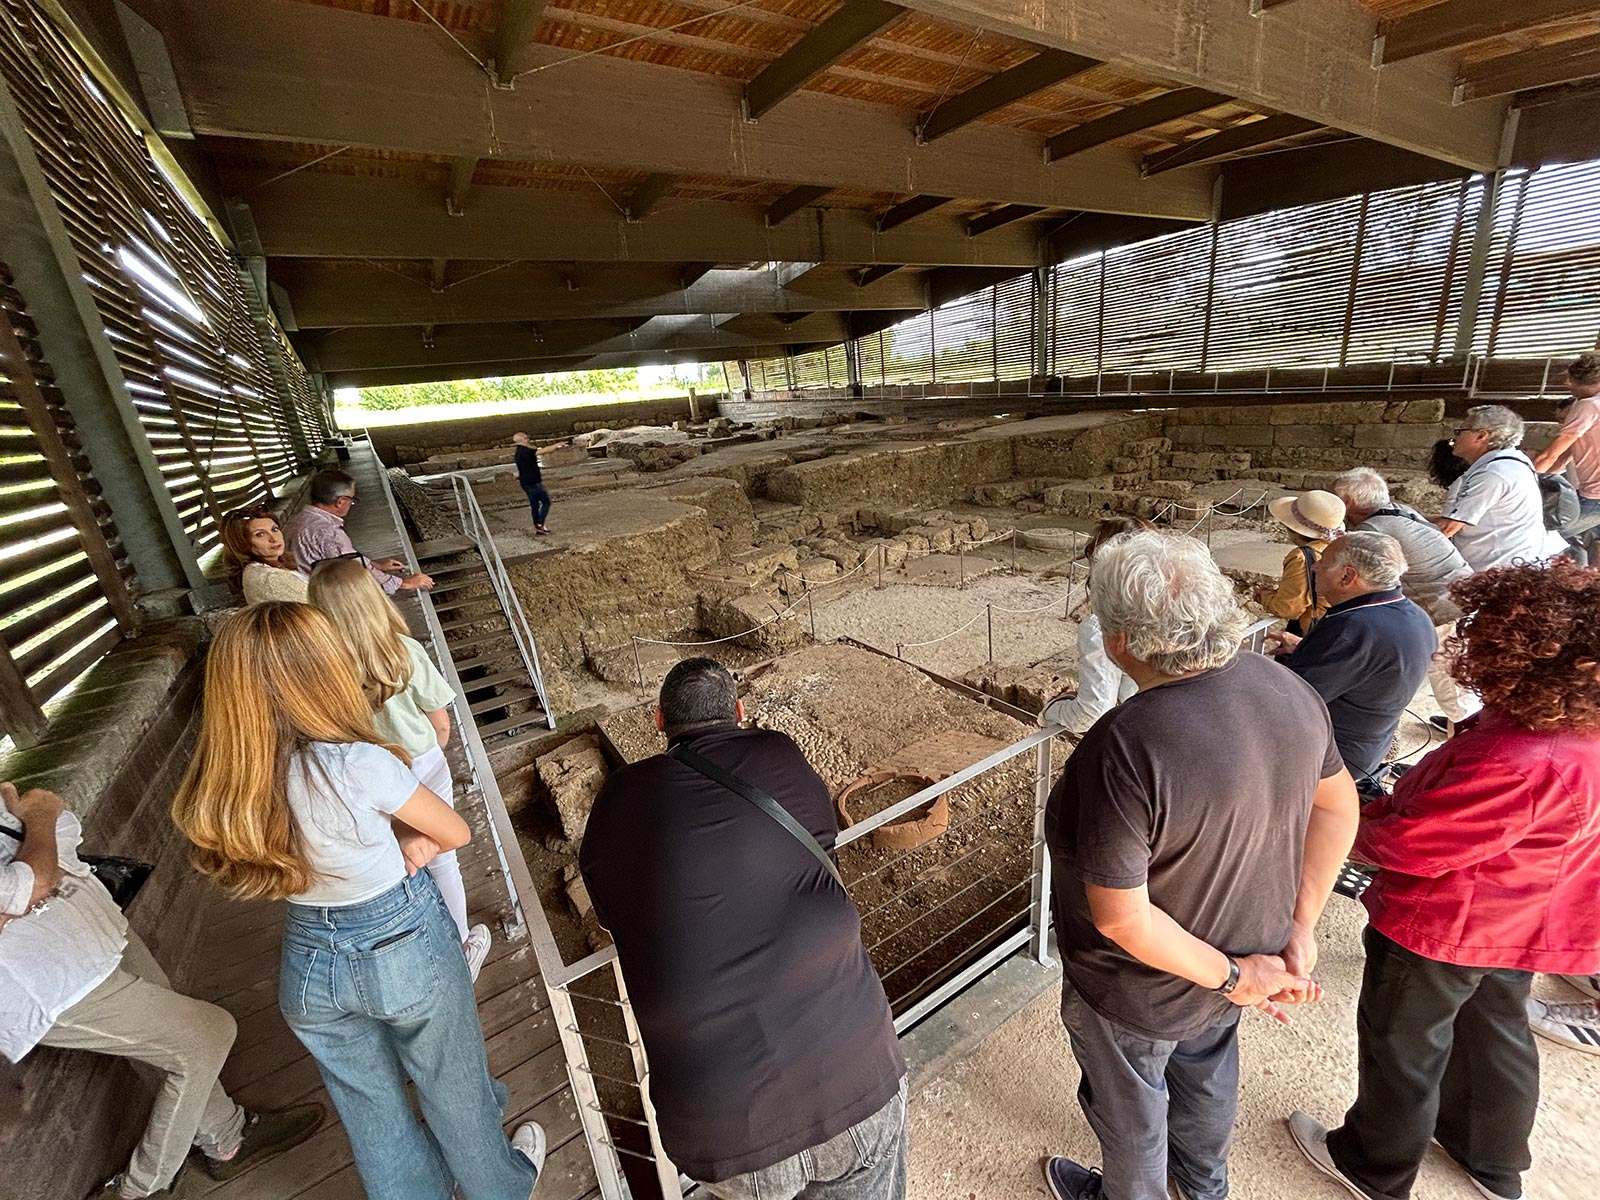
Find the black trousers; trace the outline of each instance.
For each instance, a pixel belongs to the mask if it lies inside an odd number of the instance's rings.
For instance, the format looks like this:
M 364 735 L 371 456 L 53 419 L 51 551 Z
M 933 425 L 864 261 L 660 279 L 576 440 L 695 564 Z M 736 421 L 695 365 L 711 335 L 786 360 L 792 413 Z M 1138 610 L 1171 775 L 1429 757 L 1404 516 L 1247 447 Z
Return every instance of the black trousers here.
M 1525 1010 L 1533 975 L 1525 971 L 1457 967 L 1413 954 L 1369 926 L 1364 935 L 1367 956 L 1358 1013 L 1359 1093 L 1341 1128 L 1330 1133 L 1328 1147 L 1336 1166 L 1377 1200 L 1407 1200 L 1432 1137 L 1488 1188 L 1503 1196 L 1521 1196 L 1520 1176 L 1531 1164 L 1529 1145 L 1539 1094 L 1539 1060 Z

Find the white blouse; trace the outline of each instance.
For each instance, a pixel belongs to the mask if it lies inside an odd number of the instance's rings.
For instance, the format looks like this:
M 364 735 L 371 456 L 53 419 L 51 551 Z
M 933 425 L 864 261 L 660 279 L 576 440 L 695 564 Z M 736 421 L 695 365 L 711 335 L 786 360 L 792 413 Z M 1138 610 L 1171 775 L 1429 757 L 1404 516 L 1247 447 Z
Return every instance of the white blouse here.
M 1079 668 L 1077 697 L 1055 700 L 1047 705 L 1041 716 L 1041 725 L 1056 724 L 1064 726 L 1067 732 L 1078 734 L 1086 733 L 1104 714 L 1137 692 L 1137 685 L 1111 661 L 1105 650 L 1102 630 L 1097 617 L 1091 613 L 1078 626 Z

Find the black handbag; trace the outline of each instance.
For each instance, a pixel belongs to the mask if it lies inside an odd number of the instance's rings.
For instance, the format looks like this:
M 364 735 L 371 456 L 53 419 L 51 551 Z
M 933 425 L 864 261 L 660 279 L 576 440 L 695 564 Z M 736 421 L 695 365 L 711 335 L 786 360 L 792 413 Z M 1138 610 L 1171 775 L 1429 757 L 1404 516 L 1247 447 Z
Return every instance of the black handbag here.
M 127 857 L 107 855 L 79 855 L 80 859 L 107 890 L 118 907 L 125 910 L 136 896 L 154 869 L 153 864 Z M 25 835 L 0 824 L 0 831 L 20 843 Z

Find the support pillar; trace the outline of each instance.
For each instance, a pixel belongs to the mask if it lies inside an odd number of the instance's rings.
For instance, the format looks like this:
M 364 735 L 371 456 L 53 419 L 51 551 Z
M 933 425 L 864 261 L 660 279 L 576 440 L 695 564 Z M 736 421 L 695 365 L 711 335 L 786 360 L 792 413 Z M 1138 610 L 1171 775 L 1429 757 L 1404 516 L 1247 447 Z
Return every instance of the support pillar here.
M 854 399 L 860 399 L 863 394 L 860 366 L 859 345 L 857 340 L 853 338 L 845 342 L 849 396 Z
M 1033 324 L 1031 344 L 1032 352 L 1032 374 L 1041 381 L 1050 375 L 1049 312 L 1049 299 L 1050 267 L 1044 266 L 1033 269 Z
M 1474 225 L 1474 231 L 1464 284 L 1463 296 L 1452 348 L 1452 361 L 1465 362 L 1472 353 L 1494 235 L 1494 216 L 1504 182 L 1504 171 L 1497 171 L 1485 177 Z
M 11 93 L 0 79 L 0 255 L 8 264 L 38 332 L 39 340 L 102 492 L 113 512 L 120 537 L 145 594 L 179 588 L 202 589 L 207 586 L 192 545 L 170 495 L 82 273 L 77 257 Z

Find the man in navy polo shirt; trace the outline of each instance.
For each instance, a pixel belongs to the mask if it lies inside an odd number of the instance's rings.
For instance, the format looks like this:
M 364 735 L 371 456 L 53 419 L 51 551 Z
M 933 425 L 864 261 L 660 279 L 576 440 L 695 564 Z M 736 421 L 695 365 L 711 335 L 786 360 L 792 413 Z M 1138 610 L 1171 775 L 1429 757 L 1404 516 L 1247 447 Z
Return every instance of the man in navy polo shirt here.
M 1438 643 L 1431 617 L 1404 595 L 1399 584 L 1408 566 L 1398 541 L 1386 534 L 1356 531 L 1334 541 L 1314 568 L 1318 593 L 1331 601 L 1326 615 L 1306 638 L 1281 633 L 1276 639 L 1288 652 L 1279 660 L 1313 686 L 1327 705 L 1340 754 L 1364 796 L 1379 792 L 1384 760 L 1394 740 L 1401 715 L 1424 682 Z

